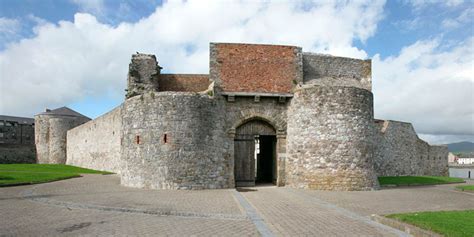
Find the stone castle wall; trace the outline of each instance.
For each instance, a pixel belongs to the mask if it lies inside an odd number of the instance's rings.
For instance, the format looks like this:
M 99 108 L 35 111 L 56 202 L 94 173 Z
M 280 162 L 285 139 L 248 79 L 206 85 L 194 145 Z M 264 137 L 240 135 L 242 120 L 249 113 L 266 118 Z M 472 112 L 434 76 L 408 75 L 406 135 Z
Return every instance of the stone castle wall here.
M 371 60 L 364 60 L 341 57 L 337 57 L 328 55 L 309 53 L 303 53 L 303 66 L 304 84 L 316 84 L 324 86 L 350 86 L 365 89 L 370 91 L 372 90 L 371 81 Z
M 125 102 L 117 109 L 68 133 L 68 164 L 120 173 L 122 184 L 126 186 L 156 189 L 209 189 L 234 187 L 234 138 L 238 127 L 252 120 L 262 120 L 272 126 L 276 133 L 276 160 L 277 186 L 330 190 L 370 190 L 379 188 L 376 173 L 380 175 L 392 174 L 396 175 L 419 174 L 440 175 L 445 174 L 445 166 L 441 161 L 444 156 L 444 148 L 430 146 L 412 134 L 398 135 L 397 128 L 385 127 L 373 120 L 373 96 L 371 92 L 371 60 L 361 60 L 306 53 L 301 53 L 300 47 L 284 46 L 225 44 L 211 44 L 209 78 L 205 75 L 160 74 L 160 68 L 154 55 L 139 54 L 133 55 L 128 76 L 128 90 Z M 55 131 L 46 133 L 40 129 L 39 139 L 47 140 Z M 41 127 L 58 122 L 58 128 L 63 128 L 61 121 L 45 120 Z M 51 153 L 51 147 L 40 147 L 41 152 Z M 431 162 L 432 157 L 438 157 L 439 162 Z M 92 144 L 97 139 L 102 141 Z
M 109 172 L 120 173 L 121 167 L 120 157 L 121 147 L 122 121 L 122 108 L 120 106 L 107 113 L 93 120 L 72 129 L 67 132 L 67 160 L 65 164 Z
M 353 87 L 333 87 L 313 85 L 307 85 L 295 91 L 288 113 L 287 147 L 286 174 L 286 184 L 292 187 L 328 190 L 370 190 L 378 188 L 378 184 L 373 166 L 373 97 L 370 91 Z
M 35 116 L 35 140 L 37 152 L 37 161 L 41 164 L 66 164 L 66 152 L 67 132 L 68 130 L 86 122 L 91 119 L 84 117 L 58 115 L 40 114 Z
M 131 98 L 124 102 L 122 112 L 123 120 L 122 124 L 123 138 L 121 156 L 124 167 L 121 173 L 121 183 L 126 186 L 157 189 L 203 189 L 230 188 L 234 186 L 234 180 L 230 155 L 228 146 L 225 142 L 226 135 L 224 131 L 222 105 L 218 100 L 197 93 L 177 92 L 152 92 Z
M 377 142 L 375 149 L 375 168 L 378 176 L 403 176 L 407 175 L 418 176 L 422 175 L 441 176 L 447 175 L 448 169 L 448 149 L 444 146 L 432 146 L 420 139 L 418 137 L 412 125 L 409 123 L 394 121 L 388 121 L 376 120 L 375 124 L 376 128 L 375 138 Z

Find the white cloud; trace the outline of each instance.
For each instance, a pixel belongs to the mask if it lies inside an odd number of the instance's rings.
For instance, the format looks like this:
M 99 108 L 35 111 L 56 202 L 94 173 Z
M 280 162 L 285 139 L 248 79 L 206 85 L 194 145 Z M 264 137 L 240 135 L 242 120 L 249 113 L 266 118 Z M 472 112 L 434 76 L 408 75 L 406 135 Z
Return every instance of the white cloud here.
M 429 135 L 474 135 L 474 38 L 471 38 L 443 50 L 443 41 L 439 39 L 424 41 L 419 41 L 403 49 L 398 56 L 381 59 L 377 54 L 373 60 L 373 86 L 375 105 L 375 116 L 379 118 L 412 122 L 416 130 L 430 139 Z
M 4 17 L 0 17 L 0 33 L 11 34 L 11 33 L 15 33 L 17 32 L 19 27 L 20 27 L 19 21 L 15 19 L 6 18 Z
M 405 3 L 407 3 L 413 6 L 415 10 L 420 10 L 423 8 L 434 5 L 440 5 L 446 7 L 456 7 L 464 3 L 466 1 L 462 0 L 406 0 Z
M 36 36 L 10 45 L 0 53 L 0 67 L 1 99 L 0 114 L 31 116 L 46 107 L 62 106 L 82 99 L 88 96 L 99 97 L 104 94 L 123 96 L 128 66 L 131 54 L 137 51 L 156 54 L 161 65 L 169 72 L 183 73 L 190 72 L 208 73 L 209 42 L 238 42 L 284 44 L 303 46 L 305 50 L 354 57 L 367 57 L 366 53 L 352 45 L 353 40 L 366 40 L 375 33 L 377 24 L 382 16 L 384 2 L 360 1 L 347 3 L 319 2 L 312 6 L 291 2 L 239 2 L 217 1 L 206 2 L 198 1 L 177 2 L 173 1 L 165 3 L 152 14 L 136 23 L 122 23 L 114 27 L 98 22 L 94 16 L 87 14 L 75 14 L 74 22 L 62 21 L 56 24 L 41 24 L 35 28 Z M 193 51 L 185 51 L 191 47 Z
M 463 10 L 459 16 L 455 18 L 447 18 L 442 21 L 442 26 L 446 29 L 453 29 L 463 25 L 470 25 L 472 31 L 472 27 L 474 15 L 474 8 L 468 8 L 464 10 Z
M 103 12 L 105 8 L 105 4 L 104 0 L 70 0 L 70 1 L 78 6 L 80 11 L 83 12 L 85 12 L 97 15 L 101 15 Z
M 21 27 L 20 23 L 17 19 L 13 19 L 4 17 L 0 17 L 0 43 L 5 42 L 7 42 L 14 39 L 18 37 L 18 34 L 21 29 Z

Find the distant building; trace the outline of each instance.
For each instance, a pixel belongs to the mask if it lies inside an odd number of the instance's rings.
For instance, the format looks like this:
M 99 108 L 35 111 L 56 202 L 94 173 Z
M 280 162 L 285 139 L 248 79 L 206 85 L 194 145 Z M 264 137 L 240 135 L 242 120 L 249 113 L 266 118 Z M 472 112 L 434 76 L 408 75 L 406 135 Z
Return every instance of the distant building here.
M 470 165 L 474 164 L 474 158 L 457 158 L 457 163 L 460 164 Z
M 456 162 L 458 158 L 458 156 L 457 156 L 451 152 L 449 152 L 448 157 L 448 163 L 456 163 Z
M 36 155 L 34 143 L 34 127 L 35 123 L 33 118 L 18 117 L 12 116 L 0 115 L 0 163 L 36 163 Z
M 0 115 L 0 144 L 34 144 L 34 119 L 32 118 L 17 117 L 11 116 Z

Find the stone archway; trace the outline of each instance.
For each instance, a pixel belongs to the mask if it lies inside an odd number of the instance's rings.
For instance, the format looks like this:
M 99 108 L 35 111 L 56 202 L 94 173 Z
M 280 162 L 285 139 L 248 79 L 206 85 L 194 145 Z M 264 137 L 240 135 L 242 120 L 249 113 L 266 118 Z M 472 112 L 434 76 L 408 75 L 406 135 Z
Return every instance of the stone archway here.
M 270 183 L 276 184 L 278 175 L 277 166 L 277 133 L 275 128 L 269 123 L 260 119 L 251 119 L 253 120 L 248 120 L 236 128 L 234 139 L 234 167 L 235 183 L 236 187 L 251 186 L 255 186 L 255 182 Z

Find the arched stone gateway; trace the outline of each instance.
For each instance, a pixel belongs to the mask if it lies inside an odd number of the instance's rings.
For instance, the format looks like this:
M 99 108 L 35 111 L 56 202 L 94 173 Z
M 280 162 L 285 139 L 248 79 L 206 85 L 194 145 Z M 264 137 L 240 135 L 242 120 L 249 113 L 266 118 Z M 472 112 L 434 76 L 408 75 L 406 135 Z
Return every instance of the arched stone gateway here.
M 278 146 L 277 131 L 270 123 L 258 118 L 248 120 L 236 128 L 234 139 L 234 163 L 235 187 L 251 186 L 255 186 L 256 183 L 267 183 L 280 184 L 279 179 L 278 170 L 277 147 Z

